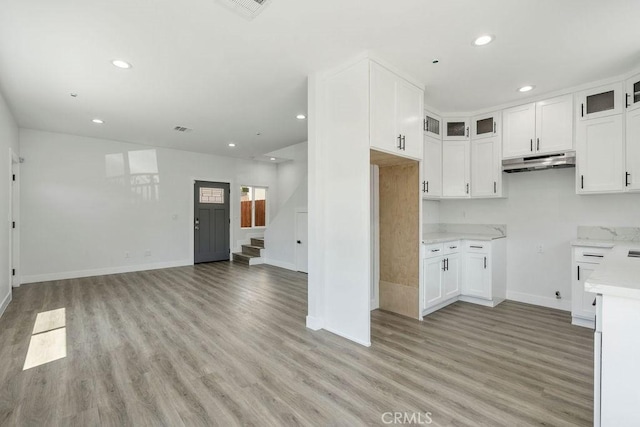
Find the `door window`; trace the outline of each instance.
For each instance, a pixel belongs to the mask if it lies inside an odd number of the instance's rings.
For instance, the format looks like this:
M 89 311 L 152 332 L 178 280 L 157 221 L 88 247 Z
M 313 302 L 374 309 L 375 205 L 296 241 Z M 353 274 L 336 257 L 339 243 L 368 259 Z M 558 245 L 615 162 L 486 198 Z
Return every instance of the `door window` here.
M 267 220 L 267 188 L 263 187 L 241 186 L 241 227 L 244 228 L 265 227 Z

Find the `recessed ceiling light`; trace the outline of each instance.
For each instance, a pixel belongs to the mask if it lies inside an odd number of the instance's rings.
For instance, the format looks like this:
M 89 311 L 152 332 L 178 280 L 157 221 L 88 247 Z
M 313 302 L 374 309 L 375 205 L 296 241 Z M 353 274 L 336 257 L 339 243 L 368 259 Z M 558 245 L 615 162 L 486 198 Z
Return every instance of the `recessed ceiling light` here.
M 482 46 L 486 45 L 490 43 L 494 40 L 494 37 L 490 35 L 483 35 L 479 37 L 472 43 L 477 46 Z
M 518 89 L 519 92 L 528 92 L 534 89 L 534 86 L 528 85 L 527 85 Z
M 273 157 L 270 158 L 271 161 L 275 161 L 277 159 Z
M 306 119 L 306 116 L 303 114 L 298 114 L 296 117 L 297 119 L 302 120 Z
M 234 143 L 229 143 L 228 146 L 234 148 L 232 147 L 236 147 L 236 144 Z
M 132 68 L 132 65 L 129 63 L 123 60 L 122 60 L 117 59 L 112 61 L 112 64 L 117 67 L 123 69 L 127 69 Z
M 104 121 L 100 119 L 95 118 L 97 119 L 93 119 L 92 122 L 96 124 L 104 124 Z

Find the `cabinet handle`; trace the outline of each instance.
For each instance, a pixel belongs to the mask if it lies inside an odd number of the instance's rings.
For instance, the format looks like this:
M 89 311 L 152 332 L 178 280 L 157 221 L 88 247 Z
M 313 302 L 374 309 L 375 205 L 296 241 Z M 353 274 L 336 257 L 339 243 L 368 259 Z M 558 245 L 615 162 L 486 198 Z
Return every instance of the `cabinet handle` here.
M 441 250 L 439 249 L 434 249 L 430 251 L 433 253 L 438 252 Z
M 597 298 L 594 298 L 592 305 L 592 306 L 596 306 L 596 304 Z
M 403 135 L 402 138 L 402 150 L 405 151 L 406 151 L 406 136 Z
M 541 139 L 537 138 L 537 151 L 540 151 L 540 140 Z
M 530 151 L 533 152 L 533 139 L 530 139 Z
M 470 248 L 481 249 L 483 249 L 483 246 L 471 245 Z
M 426 181 L 423 181 L 423 193 L 426 193 L 428 191 L 426 185 L 427 185 Z
M 467 183 L 466 186 L 466 194 L 469 194 L 469 183 Z
M 632 175 L 630 173 L 626 172 L 625 175 L 625 187 L 628 187 L 630 185 L 629 181 L 629 177 Z
M 426 181 L 426 192 L 429 193 L 429 183 L 430 182 Z
M 485 255 L 484 260 L 484 269 L 488 268 L 487 267 L 487 258 Z
M 466 127 L 466 136 L 468 139 L 469 135 L 469 127 Z
M 446 271 L 446 261 L 444 258 L 442 261 L 442 271 Z
M 581 104 L 581 117 L 584 117 L 584 104 L 585 103 Z
M 583 256 L 588 257 L 600 258 L 604 258 L 604 255 L 598 254 L 589 254 L 585 253 L 584 255 L 583 253 Z
M 584 175 L 581 175 L 581 189 L 584 189 Z
M 494 194 L 498 193 L 497 192 L 497 183 L 498 182 L 494 181 Z
M 456 249 L 458 247 L 456 246 L 451 246 L 448 248 L 452 249 Z
M 625 103 L 627 109 L 630 105 L 629 102 L 630 94 L 626 93 L 626 98 Z
M 428 131 L 428 126 L 426 118 L 423 121 L 423 129 L 425 132 Z
M 577 280 L 580 281 L 580 267 L 578 264 L 577 269 Z
M 495 135 L 496 132 L 496 122 L 494 122 L 493 125 L 493 131 Z
M 446 271 L 450 270 L 449 269 L 449 260 L 448 258 L 444 261 L 446 261 Z
M 398 139 L 398 144 L 397 148 L 400 149 L 402 149 L 402 135 L 400 134 L 397 139 Z

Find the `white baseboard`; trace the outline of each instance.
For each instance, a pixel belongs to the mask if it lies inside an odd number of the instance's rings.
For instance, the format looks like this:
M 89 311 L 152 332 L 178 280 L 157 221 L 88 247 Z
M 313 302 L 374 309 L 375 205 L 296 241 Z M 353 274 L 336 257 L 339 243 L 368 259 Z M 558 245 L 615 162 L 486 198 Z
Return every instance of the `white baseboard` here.
M 296 265 L 292 263 L 284 262 L 272 259 L 265 259 L 266 264 L 286 269 L 293 271 L 297 271 Z
M 356 338 L 347 335 L 329 328 L 324 327 L 323 329 L 334 334 L 346 339 L 354 342 L 358 344 L 362 345 L 366 347 L 370 347 L 371 346 L 371 342 L 370 341 L 366 341 L 366 342 Z
M 569 300 L 546 297 L 518 292 L 508 291 L 507 294 L 507 299 L 510 300 L 525 303 L 557 309 L 565 311 L 571 311 L 571 301 Z
M 316 331 L 322 329 L 324 324 L 323 319 L 316 317 L 311 316 L 307 316 L 306 319 L 306 327 L 312 330 Z
M 12 299 L 12 292 L 10 291 L 6 297 L 4 299 L 0 305 L 0 318 L 4 313 L 5 311 Z
M 26 275 L 21 278 L 21 284 L 44 282 L 56 280 L 60 280 L 98 276 L 104 275 L 125 273 L 160 269 L 185 266 L 193 265 L 192 260 L 183 260 L 177 261 L 154 263 L 96 269 L 64 272 L 35 275 Z

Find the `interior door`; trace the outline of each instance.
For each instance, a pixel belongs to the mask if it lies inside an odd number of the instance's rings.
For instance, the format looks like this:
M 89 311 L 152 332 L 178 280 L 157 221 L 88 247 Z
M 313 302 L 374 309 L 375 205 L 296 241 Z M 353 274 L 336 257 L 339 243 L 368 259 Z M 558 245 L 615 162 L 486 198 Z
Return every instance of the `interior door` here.
M 295 221 L 296 231 L 296 251 L 295 255 L 297 271 L 308 273 L 308 212 L 297 212 Z
M 230 260 L 230 184 L 199 181 L 194 183 L 194 263 L 199 263 Z

